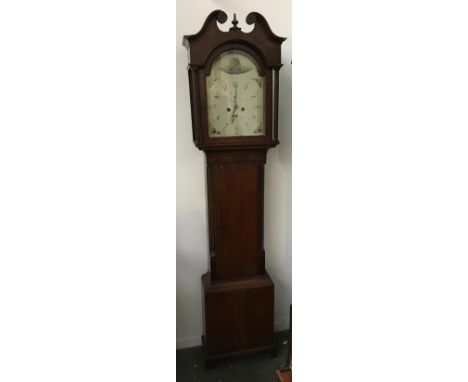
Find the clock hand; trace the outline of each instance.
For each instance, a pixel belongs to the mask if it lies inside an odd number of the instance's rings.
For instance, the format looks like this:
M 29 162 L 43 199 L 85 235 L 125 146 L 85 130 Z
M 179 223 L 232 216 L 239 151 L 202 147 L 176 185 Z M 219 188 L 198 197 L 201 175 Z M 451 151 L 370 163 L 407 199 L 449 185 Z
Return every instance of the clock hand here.
M 233 123 L 235 117 L 235 113 L 238 108 L 237 101 L 237 84 L 235 81 L 233 84 L 235 91 L 234 97 L 234 101 L 233 112 L 231 118 L 231 123 Z
M 238 108 L 237 103 L 234 104 L 232 115 L 231 118 L 231 123 L 233 123 L 235 117 L 235 113 Z

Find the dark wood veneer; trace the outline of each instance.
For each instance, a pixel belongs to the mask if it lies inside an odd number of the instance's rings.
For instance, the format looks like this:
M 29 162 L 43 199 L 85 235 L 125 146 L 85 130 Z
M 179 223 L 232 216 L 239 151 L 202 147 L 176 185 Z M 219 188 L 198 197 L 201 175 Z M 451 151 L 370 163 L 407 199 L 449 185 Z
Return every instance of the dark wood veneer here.
M 274 350 L 273 343 L 273 313 L 274 285 L 267 272 L 263 275 L 246 279 L 220 283 L 212 283 L 209 272 L 202 276 L 202 283 L 204 292 L 205 330 L 205 343 L 207 358 L 213 360 L 252 351 Z
M 207 152 L 207 172 L 210 244 L 210 254 L 211 276 L 214 281 L 226 280 L 264 274 L 263 221 L 264 166 L 266 158 L 266 150 L 250 150 L 245 152 L 234 151 L 214 152 Z

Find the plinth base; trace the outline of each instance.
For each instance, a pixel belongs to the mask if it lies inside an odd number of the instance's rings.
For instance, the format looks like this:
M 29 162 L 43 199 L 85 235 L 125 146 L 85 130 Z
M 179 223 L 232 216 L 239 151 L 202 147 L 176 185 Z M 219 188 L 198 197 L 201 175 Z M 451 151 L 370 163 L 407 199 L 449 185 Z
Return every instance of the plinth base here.
M 274 285 L 268 274 L 241 280 L 211 283 L 210 272 L 202 275 L 204 323 L 204 342 L 207 365 L 211 364 L 215 361 L 234 356 L 256 352 L 267 351 L 274 356 L 275 350 L 273 343 L 274 297 Z

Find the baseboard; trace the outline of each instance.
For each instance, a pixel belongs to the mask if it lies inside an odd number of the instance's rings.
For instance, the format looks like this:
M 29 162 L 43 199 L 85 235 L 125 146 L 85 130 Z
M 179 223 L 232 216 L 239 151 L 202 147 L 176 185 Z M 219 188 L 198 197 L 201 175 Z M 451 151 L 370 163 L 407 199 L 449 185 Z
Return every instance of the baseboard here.
M 289 330 L 289 320 L 284 320 L 280 321 L 276 321 L 274 324 L 274 331 L 277 332 L 282 331 Z
M 199 336 L 189 338 L 181 339 L 177 339 L 176 344 L 176 349 L 181 349 L 199 346 L 203 345 L 202 344 L 201 335 L 197 335 Z M 274 323 L 274 331 L 276 332 L 280 331 L 289 330 L 289 322 L 288 320 L 284 320 L 282 321 L 278 321 Z
M 194 347 L 203 345 L 202 344 L 201 335 L 198 335 L 200 336 L 189 338 L 181 339 L 177 339 L 176 344 L 176 349 L 180 349 Z

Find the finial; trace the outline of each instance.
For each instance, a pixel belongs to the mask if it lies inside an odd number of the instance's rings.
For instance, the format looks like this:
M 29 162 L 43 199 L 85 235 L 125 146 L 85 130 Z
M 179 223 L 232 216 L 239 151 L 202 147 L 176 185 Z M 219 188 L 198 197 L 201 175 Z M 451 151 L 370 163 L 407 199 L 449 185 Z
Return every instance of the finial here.
M 233 19 L 232 21 L 233 27 L 230 28 L 230 30 L 239 30 L 241 29 L 237 27 L 238 21 L 236 17 L 236 16 L 235 12 L 233 15 Z

